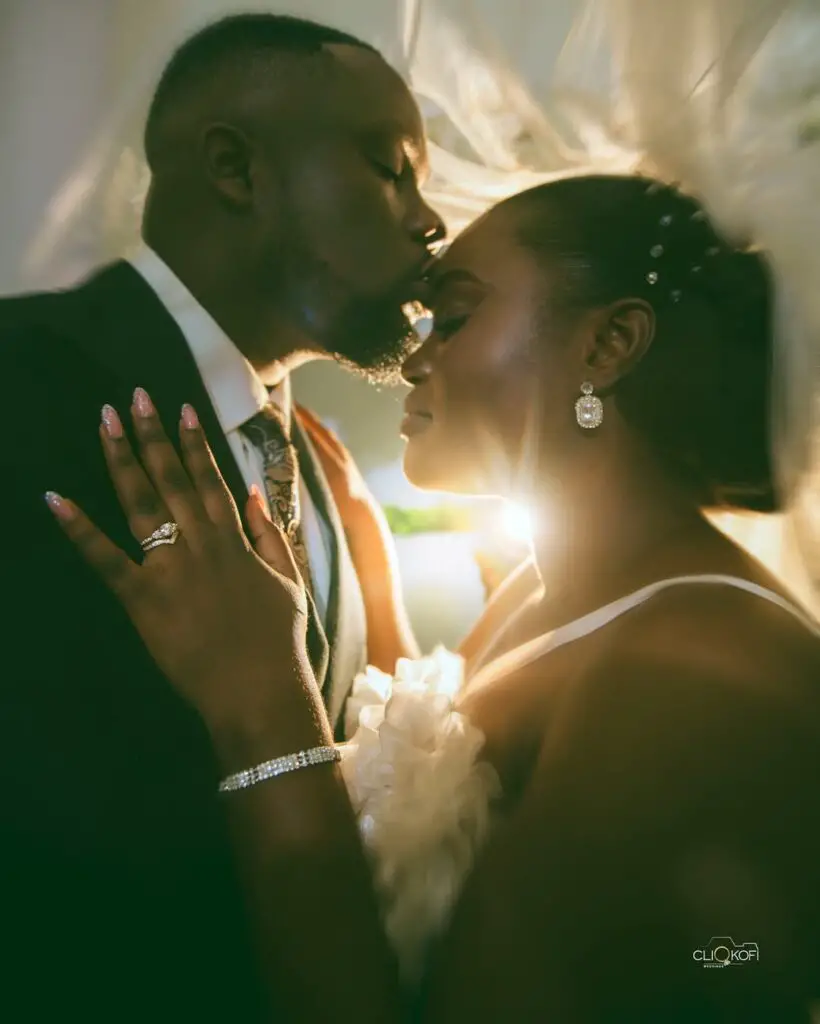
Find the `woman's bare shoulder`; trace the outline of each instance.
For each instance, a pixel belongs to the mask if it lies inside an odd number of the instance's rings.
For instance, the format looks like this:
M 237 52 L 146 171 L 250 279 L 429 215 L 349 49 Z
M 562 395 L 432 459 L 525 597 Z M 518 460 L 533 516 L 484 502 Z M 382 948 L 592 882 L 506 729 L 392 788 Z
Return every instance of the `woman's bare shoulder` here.
M 689 585 L 670 588 L 622 617 L 616 624 L 602 650 L 595 670 L 601 671 L 605 661 L 651 671 L 665 670 L 674 675 L 708 679 L 711 686 L 722 683 L 731 687 L 781 696 L 820 693 L 820 627 L 813 631 L 807 619 L 759 595 L 735 587 L 718 585 Z

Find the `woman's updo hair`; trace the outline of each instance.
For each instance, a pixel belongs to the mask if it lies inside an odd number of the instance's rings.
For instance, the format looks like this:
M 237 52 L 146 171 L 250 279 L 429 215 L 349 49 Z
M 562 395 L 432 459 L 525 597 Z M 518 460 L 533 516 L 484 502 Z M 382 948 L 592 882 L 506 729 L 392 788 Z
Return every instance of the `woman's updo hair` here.
M 514 196 L 505 204 L 515 217 L 516 239 L 539 259 L 562 269 L 556 292 L 549 297 L 553 314 L 557 302 L 568 314 L 626 298 L 640 298 L 652 305 L 656 319 L 655 337 L 643 359 L 612 389 L 622 416 L 656 448 L 667 466 L 686 478 L 704 506 L 767 511 L 777 510 L 769 443 L 769 417 L 773 319 L 771 281 L 767 265 L 759 253 L 732 248 L 718 236 L 698 202 L 671 187 L 636 176 L 579 176 L 553 181 Z

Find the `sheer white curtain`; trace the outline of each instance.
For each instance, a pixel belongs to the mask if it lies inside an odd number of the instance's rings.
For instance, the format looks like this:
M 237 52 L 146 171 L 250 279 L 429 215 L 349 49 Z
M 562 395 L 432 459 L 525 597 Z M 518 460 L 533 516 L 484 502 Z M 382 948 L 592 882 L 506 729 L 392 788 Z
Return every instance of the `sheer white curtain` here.
M 94 131 L 104 117 L 107 97 L 107 48 L 111 39 L 110 5 L 104 0 L 73 0 L 72 4 L 53 0 L 1 0 L 0 5 L 0 210 L 0 294 L 16 291 L 25 285 L 24 260 L 28 247 L 44 223 L 44 213 L 90 146 Z

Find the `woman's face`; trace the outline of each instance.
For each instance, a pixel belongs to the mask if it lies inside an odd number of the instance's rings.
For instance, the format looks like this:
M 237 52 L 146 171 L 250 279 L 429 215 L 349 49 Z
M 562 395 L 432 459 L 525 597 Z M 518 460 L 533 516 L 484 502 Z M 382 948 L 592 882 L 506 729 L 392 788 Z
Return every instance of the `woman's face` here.
M 434 329 L 422 347 L 407 360 L 402 373 L 413 389 L 406 401 L 402 433 L 407 440 L 403 466 L 409 479 L 419 487 L 479 494 L 509 494 L 521 483 L 534 438 L 572 428 L 575 398 L 580 388 L 579 370 L 573 370 L 567 345 L 559 343 L 561 331 L 550 323 L 550 273 L 515 242 L 511 214 L 502 206 L 493 210 L 469 227 L 450 247 L 431 272 Z

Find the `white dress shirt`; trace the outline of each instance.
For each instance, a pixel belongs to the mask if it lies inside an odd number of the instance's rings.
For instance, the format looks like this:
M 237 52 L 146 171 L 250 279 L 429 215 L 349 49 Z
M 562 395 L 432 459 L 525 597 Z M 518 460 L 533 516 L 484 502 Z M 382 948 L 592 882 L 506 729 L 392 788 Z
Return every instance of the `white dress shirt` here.
M 269 402 L 268 390 L 252 367 L 212 317 L 157 254 L 144 244 L 129 261 L 154 291 L 182 332 L 201 375 L 219 421 L 247 486 L 256 484 L 265 496 L 264 469 L 261 454 L 248 440 L 240 428 Z M 325 625 L 330 593 L 332 554 L 332 537 L 329 526 L 321 518 L 300 475 L 300 503 L 303 535 L 308 554 L 317 610 Z M 292 413 L 291 381 L 287 378 L 269 395 L 282 409 L 289 425 Z

